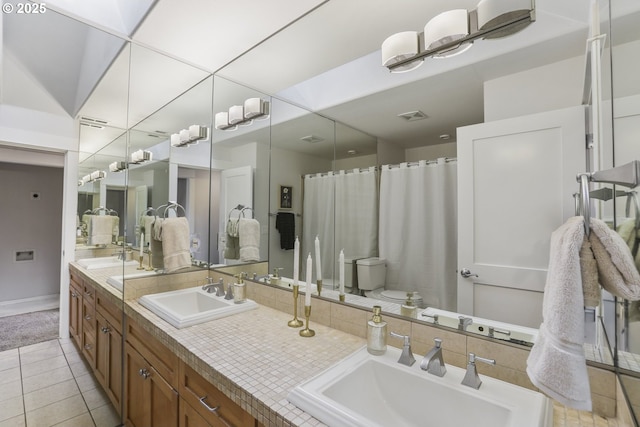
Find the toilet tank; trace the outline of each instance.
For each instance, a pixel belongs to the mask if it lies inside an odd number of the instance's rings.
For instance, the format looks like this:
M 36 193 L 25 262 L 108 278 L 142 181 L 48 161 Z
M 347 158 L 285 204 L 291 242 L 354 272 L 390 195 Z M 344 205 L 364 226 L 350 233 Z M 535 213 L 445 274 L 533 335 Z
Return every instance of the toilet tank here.
M 386 276 L 386 263 L 385 259 L 374 257 L 372 258 L 367 258 L 361 259 L 356 262 L 357 267 L 358 287 L 361 290 L 373 290 L 379 288 L 384 287 Z

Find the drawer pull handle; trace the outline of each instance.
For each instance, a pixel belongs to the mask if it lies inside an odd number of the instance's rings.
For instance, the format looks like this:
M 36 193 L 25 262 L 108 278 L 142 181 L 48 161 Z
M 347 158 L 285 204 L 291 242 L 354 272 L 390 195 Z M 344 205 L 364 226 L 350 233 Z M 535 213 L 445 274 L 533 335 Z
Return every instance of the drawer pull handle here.
M 207 396 L 203 396 L 205 397 L 201 397 L 199 400 L 206 409 L 211 412 L 216 412 L 219 410 L 220 406 L 212 407 L 208 405 L 205 401 L 207 398 Z
M 151 376 L 151 375 L 147 369 L 142 368 L 142 369 L 139 370 L 139 375 L 146 379 Z
M 89 315 L 85 316 L 85 320 L 89 321 L 90 319 L 91 321 L 91 317 L 92 316 Z
M 87 350 L 91 350 L 92 346 L 89 344 L 87 344 L 83 347 Z
M 110 332 L 110 328 L 106 327 L 102 327 L 101 330 L 104 334 L 105 332 L 105 334 Z
M 71 298 L 76 298 L 79 296 L 74 292 L 72 292 L 71 296 L 73 297 Z

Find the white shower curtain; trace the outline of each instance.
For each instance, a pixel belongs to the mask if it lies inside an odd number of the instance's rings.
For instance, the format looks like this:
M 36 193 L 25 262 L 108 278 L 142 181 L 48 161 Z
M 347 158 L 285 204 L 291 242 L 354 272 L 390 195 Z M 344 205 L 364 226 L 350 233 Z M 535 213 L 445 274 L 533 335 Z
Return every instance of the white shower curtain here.
M 362 171 L 357 169 L 347 172 L 341 171 L 336 174 L 332 172 L 323 175 L 319 174 L 305 176 L 303 208 L 304 207 L 302 247 L 302 264 L 304 268 L 307 255 L 311 253 L 314 265 L 313 281 L 317 276 L 314 244 L 316 235 L 320 239 L 322 274 L 324 285 L 338 285 L 338 259 L 340 250 L 344 250 L 345 258 L 363 258 L 377 255 L 378 216 L 377 211 L 378 202 L 377 173 L 375 167 Z
M 306 257 L 311 254 L 313 265 L 312 281 L 316 282 L 317 274 L 316 256 L 314 247 L 316 235 L 320 242 L 321 262 L 323 282 L 328 285 L 333 277 L 334 265 L 333 261 L 334 247 L 334 193 L 335 181 L 332 171 L 328 174 L 306 175 L 304 181 L 303 214 L 303 231 L 300 258 L 301 263 L 300 278 L 305 281 L 306 276 Z
M 351 172 L 340 171 L 335 177 L 336 183 L 336 203 L 335 220 L 336 260 L 339 255 L 341 249 L 344 249 L 345 258 L 350 259 L 377 256 L 378 236 L 378 199 L 377 176 L 376 168 L 372 167 L 366 170 L 355 169 Z
M 406 291 L 417 291 L 423 299 L 424 305 L 456 312 L 457 304 L 457 167 L 455 162 L 439 158 L 437 163 L 428 165 L 426 161 L 420 161 L 419 165 L 410 167 L 404 162 L 398 169 L 383 165 L 381 174 L 380 197 L 379 255 L 386 260 L 387 271 L 385 288 Z

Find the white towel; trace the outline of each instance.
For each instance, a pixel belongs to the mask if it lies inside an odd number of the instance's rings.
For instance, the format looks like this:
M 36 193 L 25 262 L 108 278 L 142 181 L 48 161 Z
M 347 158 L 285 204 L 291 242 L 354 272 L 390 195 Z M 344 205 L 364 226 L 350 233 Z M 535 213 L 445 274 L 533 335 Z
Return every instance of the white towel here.
M 153 217 L 156 219 L 151 223 L 150 228 L 151 239 L 150 240 L 149 249 L 151 253 L 151 264 L 154 269 L 160 269 L 164 268 L 164 257 L 162 243 L 162 231 L 163 219 Z
M 591 411 L 592 406 L 589 381 L 583 346 L 584 338 L 584 304 L 579 253 L 584 239 L 584 223 L 582 217 L 573 217 L 551 234 L 550 258 L 543 300 L 543 322 L 540 327 L 538 336 L 527 360 L 527 373 L 532 383 L 544 393 L 566 406 L 581 410 Z
M 640 300 L 640 275 L 628 245 L 618 234 L 607 226 L 603 221 L 596 218 L 591 218 L 591 232 L 589 238 L 595 258 L 597 262 L 599 279 L 602 287 L 612 294 L 619 297 L 632 301 Z
M 189 224 L 186 218 L 183 217 L 165 218 L 162 223 L 162 244 L 164 267 L 166 273 L 170 273 L 191 266 L 190 241 L 190 231 Z
M 145 242 L 151 242 L 153 228 L 153 224 L 156 219 L 156 217 L 154 216 L 150 216 L 146 215 L 141 217 L 140 223 L 143 230 L 144 228 Z
M 120 221 L 118 216 L 110 216 L 110 219 L 111 217 L 113 223 L 112 227 L 112 231 L 113 241 L 118 241 L 118 237 L 120 236 Z
M 112 243 L 113 239 L 113 220 L 111 216 L 99 215 L 92 215 L 90 218 L 90 227 L 89 225 L 90 232 L 88 242 L 91 245 L 107 245 Z
M 239 253 L 241 261 L 245 262 L 260 261 L 260 225 L 258 221 L 254 219 L 245 218 L 241 218 L 238 225 L 239 243 Z

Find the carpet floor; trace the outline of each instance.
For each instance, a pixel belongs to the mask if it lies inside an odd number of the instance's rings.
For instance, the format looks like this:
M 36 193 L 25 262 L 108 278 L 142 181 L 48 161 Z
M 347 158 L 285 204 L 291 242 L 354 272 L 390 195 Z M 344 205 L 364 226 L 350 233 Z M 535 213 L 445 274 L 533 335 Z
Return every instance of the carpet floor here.
M 58 338 L 59 332 L 59 308 L 53 310 L 49 310 L 4 317 L 0 318 L 0 352 L 7 350 L 38 343 L 49 340 Z

